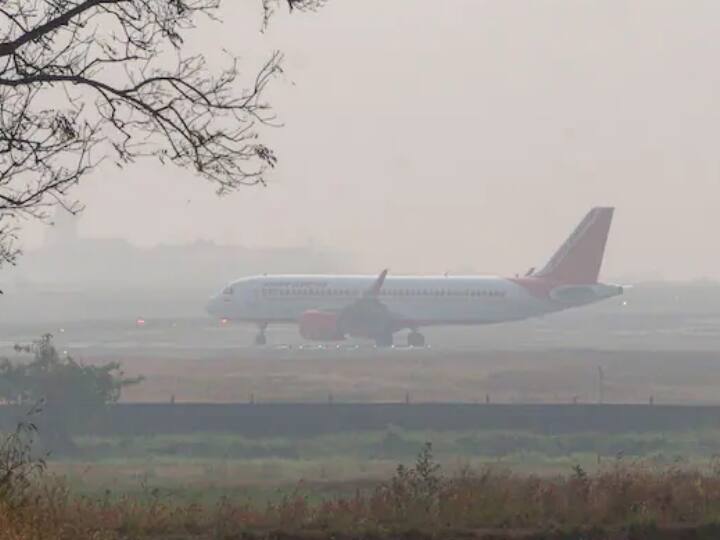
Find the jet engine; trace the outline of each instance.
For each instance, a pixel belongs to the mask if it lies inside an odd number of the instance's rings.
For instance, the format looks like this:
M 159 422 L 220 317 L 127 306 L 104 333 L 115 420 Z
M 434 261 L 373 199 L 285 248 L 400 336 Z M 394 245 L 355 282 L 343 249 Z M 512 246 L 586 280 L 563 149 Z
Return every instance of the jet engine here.
M 380 274 L 375 283 L 364 295 L 337 312 L 319 309 L 304 311 L 298 321 L 300 334 L 304 339 L 316 341 L 343 341 L 346 337 L 375 339 L 379 343 L 392 343 L 392 332 L 397 329 L 394 317 L 383 303 L 379 301 L 378 296 L 387 275 L 387 269 Z
M 339 317 L 337 313 L 317 310 L 310 310 L 303 313 L 300 317 L 298 322 L 300 335 L 306 340 L 315 341 L 343 341 L 345 337 L 344 333 L 340 330 L 338 322 Z

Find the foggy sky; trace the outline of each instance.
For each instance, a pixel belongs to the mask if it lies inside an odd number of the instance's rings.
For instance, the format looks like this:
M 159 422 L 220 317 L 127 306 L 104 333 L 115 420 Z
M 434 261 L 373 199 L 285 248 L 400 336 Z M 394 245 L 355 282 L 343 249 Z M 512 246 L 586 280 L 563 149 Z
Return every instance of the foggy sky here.
M 254 246 L 283 246 L 309 243 L 354 252 L 363 272 L 388 266 L 395 272 L 439 272 L 462 269 L 493 273 L 516 273 L 544 262 L 592 205 L 613 205 L 618 208 L 606 259 L 604 276 L 647 276 L 681 279 L 705 276 L 720 278 L 720 250 L 715 249 L 715 232 L 720 229 L 720 69 L 720 3 L 715 1 L 613 0 L 332 0 L 319 13 L 277 17 L 266 34 L 260 35 L 259 1 L 225 2 L 224 25 L 203 25 L 190 42 L 219 59 L 221 46 L 244 55 L 249 74 L 276 47 L 286 52 L 286 76 L 275 83 L 269 95 L 285 127 L 265 133 L 282 160 L 265 188 L 250 188 L 219 200 L 209 184 L 188 172 L 143 161 L 121 172 L 109 164 L 92 175 L 75 193 L 87 206 L 80 228 L 85 237 L 123 237 L 142 245 L 203 239 Z M 25 240 L 31 247 L 41 236 L 40 228 L 29 224 Z

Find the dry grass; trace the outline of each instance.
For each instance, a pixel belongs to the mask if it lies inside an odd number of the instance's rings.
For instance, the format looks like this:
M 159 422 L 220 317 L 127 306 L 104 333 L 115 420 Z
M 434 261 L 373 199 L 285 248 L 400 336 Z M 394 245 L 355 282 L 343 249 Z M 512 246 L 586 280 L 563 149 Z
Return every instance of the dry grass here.
M 460 531 L 493 531 L 490 537 L 505 538 L 508 530 L 517 538 L 521 531 L 565 531 L 597 531 L 587 538 L 615 538 L 621 528 L 624 538 L 653 538 L 628 534 L 628 526 L 636 531 L 655 531 L 655 538 L 668 538 L 653 528 L 660 527 L 689 539 L 688 532 L 720 521 L 720 471 L 701 472 L 674 467 L 659 469 L 639 463 L 627 464 L 620 460 L 589 476 L 579 467 L 569 476 L 543 478 L 490 469 L 468 470 L 447 478 L 435 463 L 428 445 L 412 468 L 399 467 L 391 479 L 373 486 L 359 487 L 354 495 L 313 500 L 301 485 L 278 501 L 264 504 L 238 503 L 225 499 L 214 505 L 181 504 L 151 488 L 136 496 L 75 497 L 61 482 L 46 477 L 38 480 L 31 493 L 20 501 L 0 500 L 0 539 L 202 538 L 279 537 L 285 536 L 386 537 L 420 531 L 426 536 L 449 537 Z M 711 539 L 717 529 L 705 529 Z
M 86 362 L 121 361 L 127 374 L 147 376 L 145 383 L 127 389 L 122 399 L 129 402 L 168 402 L 173 394 L 178 402 L 247 402 L 252 395 L 257 403 L 280 401 L 326 402 L 330 393 L 337 402 L 403 402 L 409 392 L 413 402 L 484 401 L 487 394 L 494 403 L 571 403 L 575 395 L 581 403 L 597 402 L 597 366 L 603 366 L 605 373 L 604 400 L 609 403 L 646 403 L 652 394 L 657 404 L 686 403 L 716 403 L 720 374 L 714 367 L 716 346 L 701 350 L 664 351 L 660 350 L 590 350 L 585 343 L 582 349 L 573 349 L 564 344 L 557 350 L 493 350 L 486 347 L 474 350 L 437 348 L 423 351 L 385 353 L 372 351 L 354 353 L 238 350 L 185 353 L 126 354 L 126 350 L 109 356 L 86 356 Z M 510 332 L 505 343 L 514 346 L 525 341 Z M 496 332 L 502 327 L 491 327 Z

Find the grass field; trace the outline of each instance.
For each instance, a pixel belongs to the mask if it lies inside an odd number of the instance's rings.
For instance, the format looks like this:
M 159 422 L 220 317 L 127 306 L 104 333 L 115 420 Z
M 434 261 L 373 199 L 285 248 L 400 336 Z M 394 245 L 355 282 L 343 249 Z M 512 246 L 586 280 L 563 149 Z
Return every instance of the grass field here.
M 5 484 L 0 499 L 0 539 L 49 538 L 198 538 L 299 538 L 401 538 L 554 539 L 624 539 L 717 538 L 720 528 L 720 469 L 658 465 L 644 461 L 606 460 L 592 473 L 577 465 L 565 474 L 545 475 L 521 474 L 502 467 L 466 466 L 451 470 L 439 465 L 429 445 L 423 447 L 412 464 L 397 467 L 383 479 L 373 482 L 351 482 L 329 486 L 301 483 L 270 498 L 258 492 L 240 490 L 215 499 L 188 500 L 178 491 L 158 489 L 145 481 L 138 492 L 83 494 L 74 486 L 45 473 L 34 477 L 16 493 Z
M 374 485 L 390 476 L 398 464 L 411 464 L 425 443 L 432 442 L 435 460 L 451 474 L 467 468 L 502 470 L 545 477 L 570 473 L 577 465 L 589 472 L 599 471 L 609 463 L 633 463 L 637 461 L 656 467 L 670 466 L 710 471 L 720 450 L 720 431 L 706 430 L 684 432 L 604 435 L 595 433 L 548 435 L 525 432 L 483 431 L 440 432 L 387 429 L 382 431 L 356 432 L 304 438 L 250 439 L 231 434 L 162 435 L 128 438 L 79 437 L 77 455 L 49 459 L 49 469 L 79 493 L 94 495 L 109 490 L 116 493 L 137 493 L 149 487 L 170 493 L 186 501 L 213 501 L 228 495 L 265 501 L 279 499 L 302 483 L 309 497 L 352 493 L 358 485 Z
M 446 432 L 404 430 L 391 427 L 381 431 L 360 431 L 303 438 L 247 438 L 234 434 L 159 435 L 144 437 L 115 438 L 81 437 L 76 439 L 80 453 L 96 459 L 131 458 L 187 458 L 252 460 L 270 458 L 302 461 L 341 458 L 357 460 L 401 460 L 413 457 L 425 442 L 432 442 L 437 456 L 445 458 L 470 457 L 501 459 L 521 453 L 538 455 L 551 459 L 586 453 L 612 458 L 620 454 L 639 457 L 683 455 L 693 457 L 711 457 L 720 453 L 720 430 L 709 429 L 656 433 L 622 433 L 616 434 L 578 433 L 551 435 L 520 431 L 468 431 Z

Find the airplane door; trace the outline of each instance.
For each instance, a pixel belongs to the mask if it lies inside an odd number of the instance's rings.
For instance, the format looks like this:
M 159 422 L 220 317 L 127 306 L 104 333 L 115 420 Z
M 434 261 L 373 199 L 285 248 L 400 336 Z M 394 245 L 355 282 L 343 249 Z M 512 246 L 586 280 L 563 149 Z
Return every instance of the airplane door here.
M 255 288 L 244 291 L 244 295 L 243 302 L 248 308 L 252 310 L 256 310 L 260 305 L 260 299 L 261 293 L 260 289 Z

